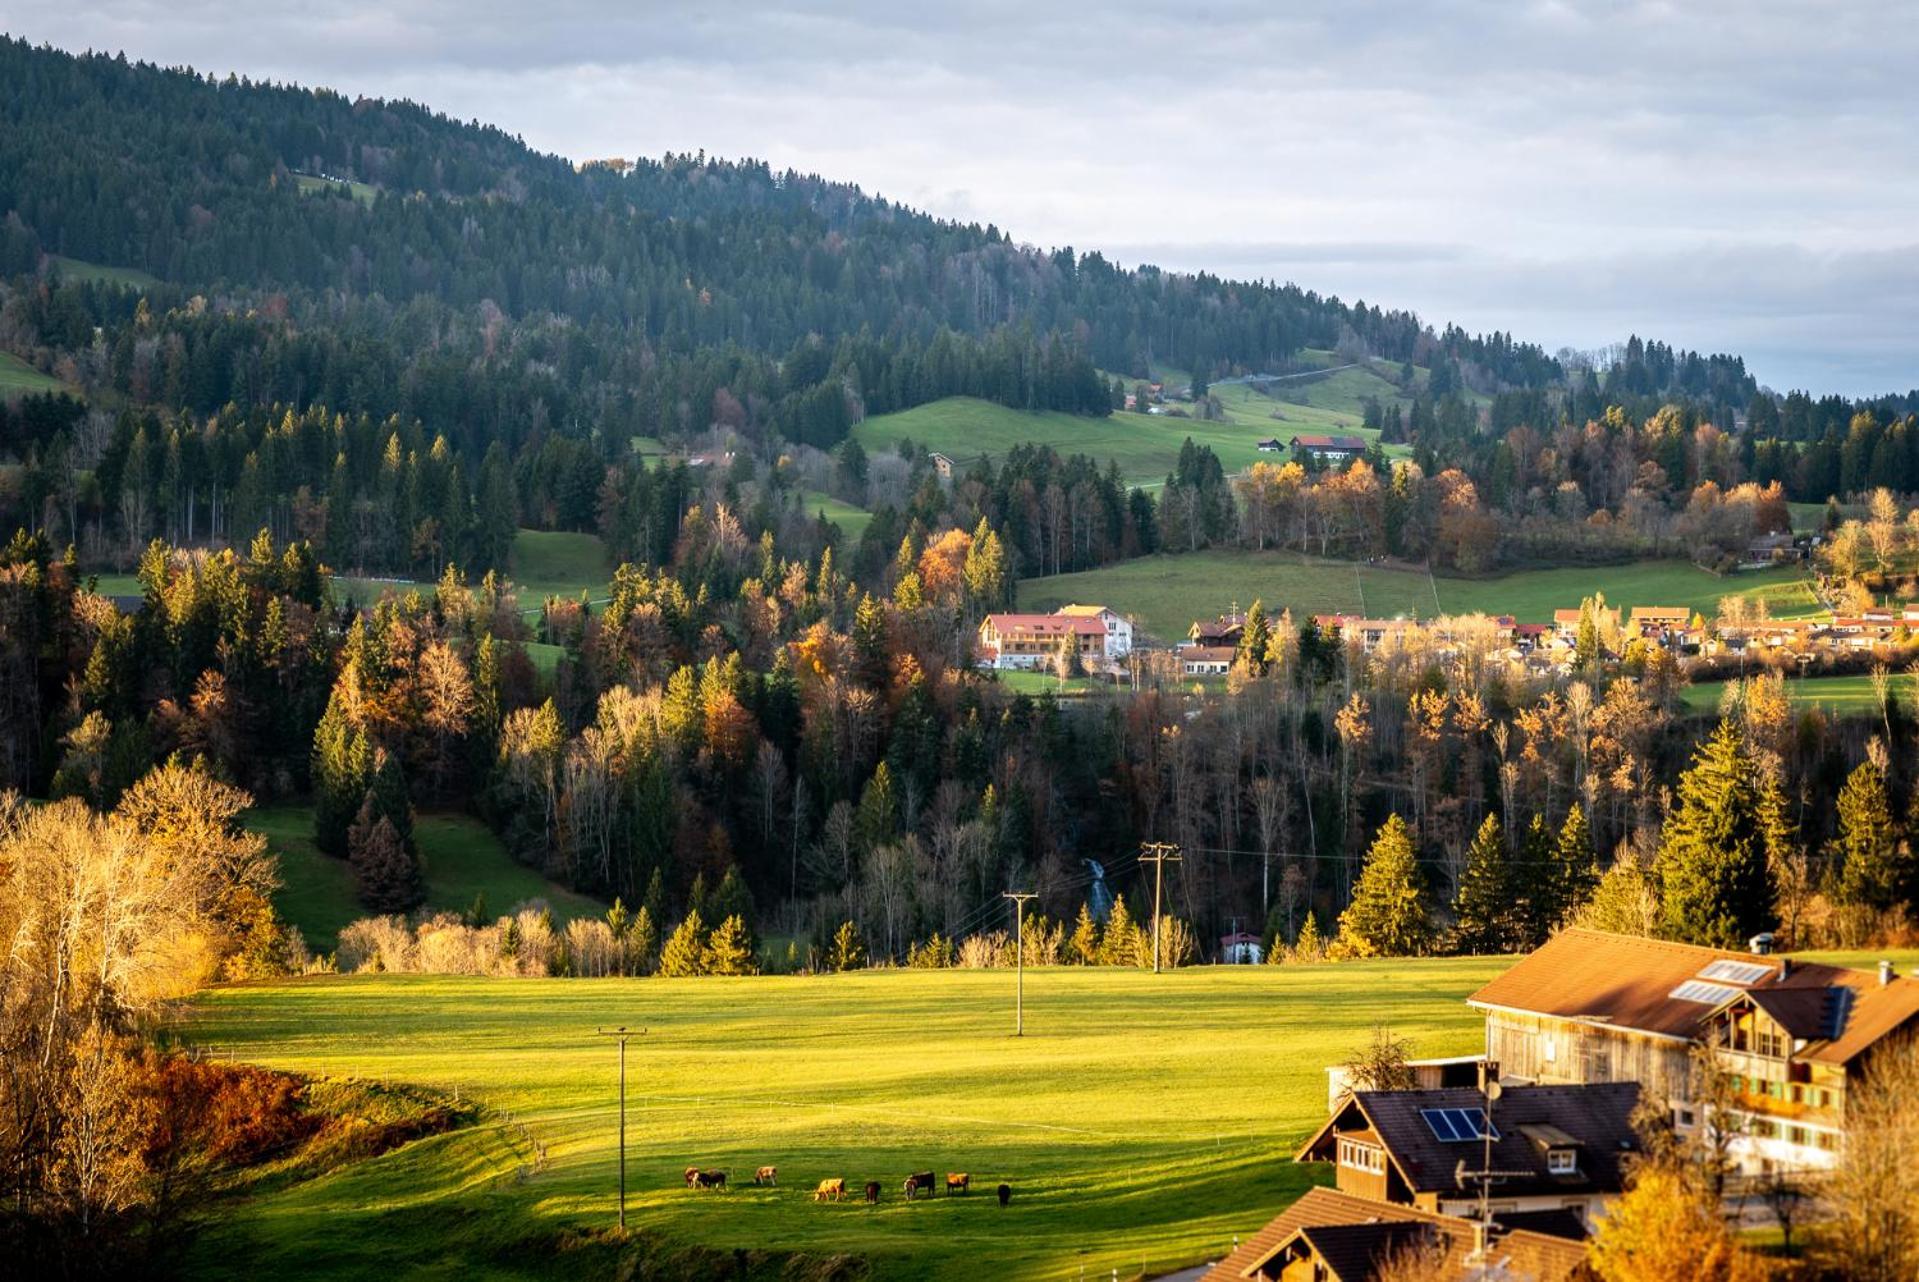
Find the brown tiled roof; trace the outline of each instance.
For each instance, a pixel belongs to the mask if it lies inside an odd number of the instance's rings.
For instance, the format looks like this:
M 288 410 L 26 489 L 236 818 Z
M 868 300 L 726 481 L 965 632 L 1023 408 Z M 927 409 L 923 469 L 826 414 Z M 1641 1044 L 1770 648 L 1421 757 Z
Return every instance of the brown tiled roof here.
M 1613 1194 L 1623 1189 L 1623 1159 L 1637 1147 L 1629 1117 L 1640 1095 L 1637 1082 L 1553 1086 L 1507 1085 L 1493 1109 L 1492 1124 L 1499 1137 L 1492 1144 L 1493 1169 L 1531 1173 L 1501 1183 L 1500 1196 L 1528 1196 L 1538 1194 Z M 1484 1142 L 1440 1140 L 1421 1114 L 1428 1109 L 1482 1109 L 1484 1096 L 1474 1087 L 1387 1092 L 1363 1091 L 1348 1097 L 1298 1153 L 1297 1160 L 1331 1160 L 1336 1132 L 1363 1124 L 1374 1132 L 1405 1184 L 1416 1193 L 1449 1193 L 1457 1189 L 1455 1171 L 1461 1159 L 1476 1168 L 1484 1158 Z M 1549 1174 L 1543 1147 L 1527 1132 L 1541 1129 L 1562 1132 L 1579 1145 L 1576 1172 L 1570 1175 Z
M 1896 976 L 1883 986 L 1873 972 L 1795 960 L 1782 977 L 1784 959 L 1581 929 L 1567 929 L 1469 997 L 1468 1004 L 1481 1008 L 1501 1008 L 1622 1028 L 1666 1038 L 1693 1040 L 1717 1005 L 1674 998 L 1671 993 L 1718 960 L 1766 966 L 1766 975 L 1747 984 L 1705 977 L 1739 992 L 1758 994 L 1816 992 L 1830 1021 L 1825 1040 L 1811 1040 L 1793 1055 L 1795 1059 L 1843 1065 L 1893 1031 L 1919 1018 L 1919 981 Z M 1798 996 L 1781 998 L 1780 1010 L 1788 1010 L 1801 1028 L 1815 998 Z
M 1238 1249 L 1206 1273 L 1202 1282 L 1241 1282 L 1259 1276 L 1255 1269 L 1305 1230 L 1318 1231 L 1346 1226 L 1364 1231 L 1340 1236 L 1314 1232 L 1314 1245 L 1323 1241 L 1341 1251 L 1342 1259 L 1370 1234 L 1379 1242 L 1403 1241 L 1410 1226 L 1422 1226 L 1442 1235 L 1448 1250 L 1440 1281 L 1468 1277 L 1467 1258 L 1473 1248 L 1473 1224 L 1468 1220 L 1370 1200 L 1323 1187 L 1311 1189 L 1273 1220 L 1245 1240 Z M 1492 1259 L 1506 1262 L 1515 1274 L 1550 1282 L 1586 1277 L 1584 1245 L 1545 1233 L 1524 1229 L 1497 1236 Z

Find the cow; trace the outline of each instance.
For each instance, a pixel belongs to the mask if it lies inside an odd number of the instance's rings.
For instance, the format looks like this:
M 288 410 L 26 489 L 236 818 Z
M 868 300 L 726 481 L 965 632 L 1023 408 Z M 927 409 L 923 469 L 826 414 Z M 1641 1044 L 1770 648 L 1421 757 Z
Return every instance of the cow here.
M 969 1173 L 949 1173 L 946 1177 L 946 1190 L 949 1195 L 956 1193 L 963 1195 L 969 1191 L 970 1177 Z
M 694 1178 L 696 1188 L 725 1190 L 727 1183 L 727 1177 L 726 1172 L 719 1170 L 698 1170 Z
M 902 1185 L 904 1196 L 910 1201 L 915 1199 L 919 1191 L 924 1189 L 930 1196 L 935 1189 L 934 1174 L 930 1171 L 911 1174 L 905 1179 Z
M 872 1205 L 876 1205 L 880 1202 L 881 1184 L 876 1180 L 866 1181 L 864 1188 L 864 1195 L 866 1203 Z
M 684 1180 L 686 1188 L 694 1188 L 700 1169 L 696 1166 L 688 1166 L 684 1172 Z
M 1012 1191 L 1009 1184 L 1005 1183 L 1000 1183 L 997 1187 L 996 1193 L 1000 1207 L 1004 1208 L 1008 1205 Z
M 754 1177 L 754 1185 L 776 1186 L 777 1180 L 777 1170 L 775 1166 L 765 1165 L 757 1168 Z
M 841 1178 L 829 1178 L 820 1180 L 815 1193 L 815 1202 L 829 1200 L 840 1201 L 845 1194 L 845 1179 Z

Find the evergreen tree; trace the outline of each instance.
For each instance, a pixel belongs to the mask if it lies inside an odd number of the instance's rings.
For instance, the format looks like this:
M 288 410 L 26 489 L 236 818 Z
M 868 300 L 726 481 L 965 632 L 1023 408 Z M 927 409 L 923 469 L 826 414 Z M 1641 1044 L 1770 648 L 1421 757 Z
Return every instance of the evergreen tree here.
M 1757 771 L 1737 722 L 1725 718 L 1694 754 L 1677 787 L 1675 803 L 1662 834 L 1656 867 L 1661 905 L 1661 934 L 1678 941 L 1736 949 L 1773 924 L 1773 887 L 1760 821 Z
M 668 938 L 662 948 L 658 966 L 658 975 L 668 978 L 694 977 L 706 973 L 708 956 L 707 931 L 698 911 L 694 909 L 690 911 Z
M 836 930 L 828 952 L 827 967 L 834 972 L 846 972 L 864 967 L 866 963 L 866 950 L 860 931 L 854 922 L 846 920 Z
M 1415 956 L 1429 950 L 1433 937 L 1431 916 L 1416 859 L 1410 830 L 1396 813 L 1383 824 L 1369 851 L 1351 902 L 1340 918 L 1339 942 L 1346 951 L 1357 956 Z
M 737 917 L 746 929 L 750 939 L 755 935 L 756 911 L 753 897 L 736 865 L 729 864 L 718 887 L 703 907 L 710 917 L 723 921 L 730 917 Z
M 1239 645 L 1235 654 L 1234 665 L 1247 675 L 1255 677 L 1263 676 L 1268 671 L 1272 637 L 1270 625 L 1264 611 L 1263 601 L 1256 599 L 1247 613 Z
M 1556 888 L 1555 895 L 1557 913 L 1554 928 L 1562 926 L 1590 900 L 1599 878 L 1590 825 L 1581 805 L 1575 802 L 1569 810 L 1553 850 L 1552 872 Z
M 1098 925 L 1093 918 L 1088 905 L 1082 901 L 1068 945 L 1068 955 L 1071 960 L 1082 965 L 1096 965 L 1100 958 L 1100 937 Z
M 1324 954 L 1325 947 L 1317 921 L 1317 912 L 1309 907 L 1306 911 L 1296 938 L 1292 946 L 1291 953 L 1295 960 L 1306 962 L 1320 961 Z
M 1903 848 L 1896 831 L 1883 775 L 1873 761 L 1862 762 L 1850 775 L 1837 797 L 1838 829 L 1834 850 L 1838 870 L 1836 899 L 1845 906 L 1880 914 L 1904 901 L 1910 880 L 1910 852 Z
M 1101 935 L 1099 954 L 1100 964 L 1111 966 L 1132 966 L 1136 964 L 1140 951 L 1139 931 L 1128 909 L 1123 895 L 1117 895 Z
M 707 973 L 723 976 L 752 975 L 758 971 L 753 943 L 746 926 L 739 915 L 728 915 L 713 931 L 708 944 Z
M 647 974 L 654 967 L 659 942 L 657 929 L 650 909 L 643 904 L 634 914 L 624 934 L 622 953 L 626 969 L 624 973 L 639 975 Z
M 367 790 L 371 762 L 366 738 L 354 724 L 343 689 L 347 678 L 343 674 L 314 733 L 310 772 L 313 787 L 315 844 L 326 853 L 343 857 L 347 852 L 347 835 Z
M 1564 908 L 1562 889 L 1558 877 L 1555 837 L 1542 816 L 1535 814 L 1528 824 L 1520 844 L 1513 880 L 1515 895 L 1513 920 L 1519 931 L 1514 943 L 1522 950 L 1537 948 L 1547 940 L 1560 921 Z
M 1453 901 L 1455 924 L 1455 946 L 1458 951 L 1475 954 L 1494 954 L 1509 951 L 1512 932 L 1513 894 L 1512 868 L 1506 852 L 1503 831 L 1496 815 L 1488 814 L 1471 843 Z
M 387 816 L 376 813 L 370 793 L 348 835 L 348 859 L 355 878 L 356 892 L 362 904 L 375 913 L 406 913 L 422 904 L 426 897 L 424 870 Z

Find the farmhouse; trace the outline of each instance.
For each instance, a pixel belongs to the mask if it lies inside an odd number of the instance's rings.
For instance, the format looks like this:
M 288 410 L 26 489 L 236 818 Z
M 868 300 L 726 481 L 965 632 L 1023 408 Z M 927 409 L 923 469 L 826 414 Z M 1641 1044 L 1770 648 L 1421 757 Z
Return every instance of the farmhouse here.
M 1268 438 L 1257 442 L 1256 448 L 1261 452 L 1275 453 L 1282 452 L 1286 447 L 1276 438 Z
M 1675 1125 L 1684 1133 L 1703 1123 L 1691 1066 L 1693 1048 L 1706 1045 L 1737 1095 L 1740 1126 L 1729 1155 L 1749 1174 L 1769 1168 L 1822 1169 L 1833 1166 L 1844 1134 L 1847 1096 L 1872 1058 L 1895 1034 L 1919 1027 L 1919 981 L 1895 976 L 1889 962 L 1877 974 L 1756 953 L 1745 953 L 1569 928 L 1467 999 L 1486 1014 L 1486 1055 L 1499 1066 L 1502 1082 L 1547 1084 L 1633 1082 L 1673 1104 Z M 1754 949 L 1770 946 L 1762 935 Z
M 1477 1221 L 1400 1206 L 1383 1207 L 1379 1202 L 1333 1189 L 1314 1187 L 1205 1274 L 1202 1282 L 1367 1282 L 1384 1262 L 1406 1249 L 1428 1246 L 1444 1253 L 1434 1278 L 1441 1282 L 1493 1278 L 1527 1279 L 1550 1282 L 1585 1276 L 1584 1243 L 1532 1229 L 1496 1225 L 1489 1241 Z
M 1582 607 L 1555 609 L 1553 616 L 1554 637 L 1569 647 L 1576 644 L 1579 625 L 1582 613 Z M 1618 607 L 1607 607 L 1594 611 L 1594 620 L 1602 635 L 1609 631 L 1616 631 L 1620 625 L 1620 611 Z
M 1189 630 L 1189 638 L 1195 646 L 1236 648 L 1242 639 L 1246 620 L 1245 613 L 1236 612 L 1221 615 L 1211 622 L 1195 622 Z
M 941 452 L 932 452 L 929 457 L 937 475 L 943 480 L 951 480 L 955 471 L 955 464 L 953 459 Z
M 1626 630 L 1628 636 L 1663 643 L 1685 634 L 1691 619 L 1691 610 L 1686 607 L 1661 607 L 1637 606 L 1630 611 Z
M 1130 622 L 1101 606 L 1072 606 L 1050 614 L 995 613 L 987 615 L 979 627 L 978 640 L 981 665 L 999 669 L 1036 669 L 1044 667 L 1060 653 L 1063 645 L 1070 645 L 1087 667 L 1102 667 L 1131 652 L 1132 630 Z
M 1176 652 L 1183 676 L 1200 676 L 1223 675 L 1229 671 L 1236 654 L 1235 648 L 1231 646 L 1211 646 L 1190 645 L 1181 648 Z
M 1290 438 L 1289 447 L 1296 454 L 1303 454 L 1322 464 L 1343 464 L 1364 455 L 1369 445 L 1364 438 L 1348 435 L 1297 434 Z
M 1493 1192 L 1493 1213 L 1572 1212 L 1581 1225 L 1590 1226 L 1624 1187 L 1624 1161 L 1639 1147 L 1630 1120 L 1640 1092 L 1636 1082 L 1567 1086 L 1505 1085 L 1488 1113 L 1486 1098 L 1477 1087 L 1357 1092 L 1345 1096 L 1329 1118 L 1298 1152 L 1296 1161 L 1335 1161 L 1338 1190 L 1358 1197 L 1452 1215 L 1476 1215 L 1479 1189 L 1456 1178 L 1459 1165 L 1481 1170 L 1490 1152 L 1490 1168 L 1505 1173 Z

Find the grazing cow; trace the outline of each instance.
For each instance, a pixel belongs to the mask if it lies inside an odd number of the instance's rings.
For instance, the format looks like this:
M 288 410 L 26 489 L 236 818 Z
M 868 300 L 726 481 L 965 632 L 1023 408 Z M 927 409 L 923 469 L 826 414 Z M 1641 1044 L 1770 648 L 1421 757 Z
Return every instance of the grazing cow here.
M 753 1181 L 757 1185 L 776 1186 L 777 1171 L 775 1166 L 767 1165 L 757 1168 Z
M 881 1185 L 879 1181 L 873 1180 L 865 1183 L 864 1188 L 865 1202 L 871 1205 L 876 1205 L 880 1202 Z
M 727 1183 L 727 1177 L 726 1172 L 719 1170 L 699 1170 L 695 1176 L 695 1186 L 699 1188 L 725 1190 Z
M 690 1166 L 685 1169 L 684 1176 L 685 1186 L 692 1189 L 695 1185 L 701 1169 L 696 1166 Z
M 996 1190 L 999 1204 L 1002 1208 L 1006 1207 L 1009 1202 L 1012 1191 L 1009 1184 L 1004 1183 L 1000 1183 Z
M 822 1179 L 816 1189 L 815 1198 L 816 1202 L 830 1199 L 836 1201 L 842 1200 L 845 1192 L 845 1182 L 844 1177 Z
M 949 1195 L 956 1193 L 963 1195 L 968 1192 L 970 1184 L 970 1175 L 966 1173 L 949 1173 L 946 1177 L 946 1190 Z
M 903 1183 L 903 1192 L 908 1201 L 915 1199 L 919 1191 L 923 1190 L 930 1195 L 935 1191 L 934 1172 L 929 1171 L 910 1174 Z

